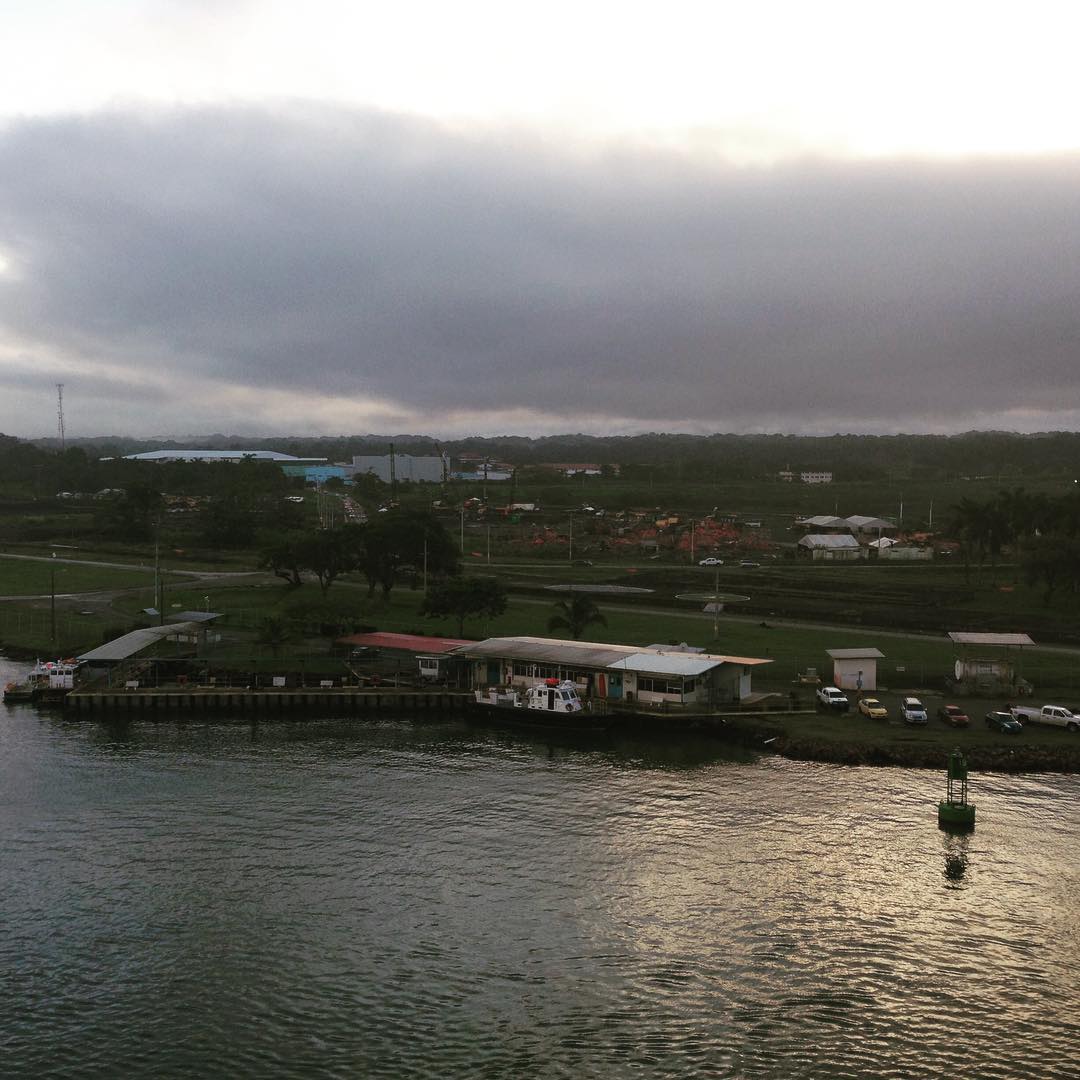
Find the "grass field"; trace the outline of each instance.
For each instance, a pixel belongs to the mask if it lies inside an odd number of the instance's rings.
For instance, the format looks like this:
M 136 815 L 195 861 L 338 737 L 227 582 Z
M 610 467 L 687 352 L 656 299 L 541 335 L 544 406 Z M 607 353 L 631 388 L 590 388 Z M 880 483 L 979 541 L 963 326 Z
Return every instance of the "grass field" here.
M 67 562 L 38 561 L 0 558 L 0 596 L 18 596 L 49 595 L 53 590 L 57 595 L 101 590 L 133 588 L 153 583 L 153 570 L 131 570 L 75 565 Z

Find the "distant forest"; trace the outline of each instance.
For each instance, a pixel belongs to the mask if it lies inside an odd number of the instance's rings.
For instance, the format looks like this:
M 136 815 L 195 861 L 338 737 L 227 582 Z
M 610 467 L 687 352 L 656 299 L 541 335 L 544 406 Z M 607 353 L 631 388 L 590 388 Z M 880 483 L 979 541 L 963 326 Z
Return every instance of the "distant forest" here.
M 379 436 L 365 435 L 316 438 L 282 437 L 248 438 L 220 435 L 175 440 L 115 438 L 67 439 L 68 452 L 77 447 L 88 459 L 175 447 L 231 449 L 260 448 L 345 462 L 358 454 L 386 454 L 392 444 L 397 453 L 432 454 L 438 446 L 451 455 L 476 454 L 519 467 L 552 463 L 592 463 L 611 466 L 658 466 L 682 480 L 707 474 L 710 479 L 740 481 L 773 477 L 782 469 L 832 471 L 837 481 L 934 480 L 981 477 L 1007 482 L 1023 478 L 1080 477 L 1080 433 L 1060 432 L 1026 435 L 1004 432 L 973 432 L 950 436 L 920 435 L 834 435 L 830 436 L 645 434 L 633 436 L 562 435 L 537 438 L 511 436 L 435 441 L 432 437 L 412 435 Z M 0 435 L 0 471 L 7 464 L 29 464 L 24 455 L 51 457 L 60 449 L 57 440 L 44 439 L 25 442 Z

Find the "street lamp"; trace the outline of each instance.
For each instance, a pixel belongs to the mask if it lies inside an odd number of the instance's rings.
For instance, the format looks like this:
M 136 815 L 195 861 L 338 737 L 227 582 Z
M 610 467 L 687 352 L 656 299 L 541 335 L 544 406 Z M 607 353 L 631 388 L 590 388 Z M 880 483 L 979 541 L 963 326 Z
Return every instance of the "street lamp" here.
M 56 553 L 52 551 L 50 563 L 50 625 L 51 629 L 50 640 L 54 650 L 56 643 L 55 573 L 55 565 Z

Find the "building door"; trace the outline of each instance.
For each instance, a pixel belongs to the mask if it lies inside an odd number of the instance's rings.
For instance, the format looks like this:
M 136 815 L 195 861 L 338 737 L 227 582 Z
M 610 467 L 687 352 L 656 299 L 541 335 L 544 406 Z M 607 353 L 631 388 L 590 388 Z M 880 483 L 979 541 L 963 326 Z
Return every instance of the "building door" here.
M 500 661 L 488 661 L 487 668 L 487 682 L 493 685 L 500 684 L 502 670 Z
M 612 700 L 620 700 L 622 697 L 622 675 L 617 673 L 612 673 L 608 679 L 608 697 Z

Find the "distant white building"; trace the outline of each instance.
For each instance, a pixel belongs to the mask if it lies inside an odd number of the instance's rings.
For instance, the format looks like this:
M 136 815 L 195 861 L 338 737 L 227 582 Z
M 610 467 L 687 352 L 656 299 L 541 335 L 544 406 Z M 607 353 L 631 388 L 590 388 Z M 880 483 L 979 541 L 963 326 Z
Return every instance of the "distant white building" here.
M 395 478 L 399 481 L 441 483 L 448 469 L 448 459 L 437 455 L 427 456 L 416 456 L 404 453 L 396 453 L 392 455 L 354 456 L 352 460 L 352 475 L 372 474 L 385 483 L 391 483 L 391 459 Z
M 833 479 L 833 473 L 829 471 L 817 471 L 809 470 L 801 471 L 797 474 L 789 467 L 778 472 L 778 477 L 781 481 L 790 483 L 794 481 L 797 475 L 800 482 L 806 484 L 824 484 L 831 483 Z

